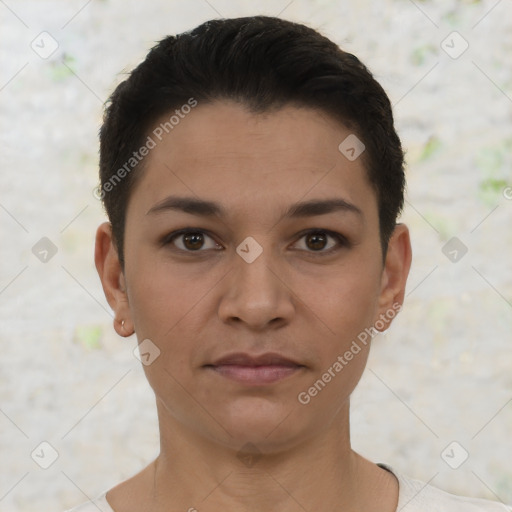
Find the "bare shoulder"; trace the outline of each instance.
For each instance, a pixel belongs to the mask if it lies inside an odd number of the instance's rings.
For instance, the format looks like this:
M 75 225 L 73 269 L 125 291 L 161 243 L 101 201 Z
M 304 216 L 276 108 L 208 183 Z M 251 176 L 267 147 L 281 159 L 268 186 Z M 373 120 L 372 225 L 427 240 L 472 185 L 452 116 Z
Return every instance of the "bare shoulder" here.
M 113 512 L 139 512 L 145 509 L 145 505 L 149 502 L 150 494 L 153 483 L 153 463 L 151 463 L 135 475 L 111 488 L 106 494 L 106 499 Z
M 153 462 L 145 468 L 135 475 L 111 488 L 103 492 L 95 498 L 65 511 L 66 512 L 98 512 L 99 509 L 102 512 L 141 512 L 147 509 L 147 506 L 150 502 L 149 498 L 151 490 L 153 469 L 152 471 Z

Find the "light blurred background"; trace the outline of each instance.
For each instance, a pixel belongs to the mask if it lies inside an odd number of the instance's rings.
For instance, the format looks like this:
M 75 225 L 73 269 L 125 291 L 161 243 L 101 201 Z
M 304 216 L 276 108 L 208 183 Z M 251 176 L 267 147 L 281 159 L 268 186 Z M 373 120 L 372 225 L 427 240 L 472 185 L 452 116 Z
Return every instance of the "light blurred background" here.
M 389 331 L 375 339 L 367 370 L 352 399 L 352 438 L 354 448 L 369 459 L 390 464 L 396 471 L 458 494 L 512 502 L 512 264 L 512 6 L 510 1 L 411 1 L 278 0 L 254 2 L 243 0 L 136 1 L 106 0 L 30 1 L 0 0 L 1 179 L 0 186 L 0 512 L 62 510 L 87 500 L 138 472 L 158 454 L 159 444 L 154 397 L 133 351 L 137 340 L 117 337 L 93 262 L 95 228 L 106 218 L 92 190 L 97 186 L 98 139 L 103 103 L 116 86 L 161 37 L 190 29 L 210 18 L 267 14 L 309 24 L 363 60 L 387 91 L 394 105 L 397 128 L 407 151 L 408 195 L 403 220 L 411 228 L 414 256 L 404 309 Z M 51 455 L 53 448 L 59 457 L 45 470 L 36 462 L 41 451 Z M 456 469 L 451 467 L 466 454 L 470 457 Z

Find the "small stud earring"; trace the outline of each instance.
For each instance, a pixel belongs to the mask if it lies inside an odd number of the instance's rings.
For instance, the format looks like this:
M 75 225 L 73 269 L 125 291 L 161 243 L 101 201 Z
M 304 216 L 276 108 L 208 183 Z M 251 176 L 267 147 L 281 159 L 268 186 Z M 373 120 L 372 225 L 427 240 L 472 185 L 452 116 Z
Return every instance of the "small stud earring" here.
M 122 320 L 121 323 L 122 330 L 124 330 L 124 326 L 125 322 L 126 321 Z

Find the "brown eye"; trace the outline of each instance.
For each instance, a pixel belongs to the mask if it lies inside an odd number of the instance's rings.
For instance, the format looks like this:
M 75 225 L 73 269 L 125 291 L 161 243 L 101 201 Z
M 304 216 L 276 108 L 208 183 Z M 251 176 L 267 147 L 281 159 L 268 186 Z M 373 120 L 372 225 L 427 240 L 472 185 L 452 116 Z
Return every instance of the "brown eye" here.
M 306 243 L 307 247 L 311 249 L 316 251 L 324 249 L 327 243 L 327 237 L 325 233 L 319 232 L 313 232 L 306 235 Z
M 328 230 L 318 229 L 303 232 L 299 242 L 299 249 L 300 249 L 311 255 L 317 256 L 328 255 L 342 248 L 349 248 L 350 244 L 346 238 L 339 233 Z
M 183 235 L 183 244 L 187 249 L 194 250 L 200 249 L 204 243 L 204 237 L 202 233 L 199 232 L 195 233 L 191 233 Z
M 203 231 L 200 230 L 184 229 L 179 231 L 171 233 L 171 234 L 163 239 L 163 245 L 170 245 L 183 252 L 203 252 L 209 249 L 214 249 L 216 250 L 222 248 L 221 246 L 214 241 L 212 237 Z

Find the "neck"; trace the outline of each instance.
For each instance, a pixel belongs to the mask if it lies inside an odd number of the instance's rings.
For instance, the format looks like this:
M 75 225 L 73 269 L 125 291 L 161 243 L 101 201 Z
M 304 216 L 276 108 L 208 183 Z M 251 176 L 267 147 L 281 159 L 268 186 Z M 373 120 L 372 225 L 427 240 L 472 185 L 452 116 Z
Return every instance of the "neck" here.
M 371 490 L 368 486 L 375 486 L 375 475 L 381 476 L 382 470 L 357 454 L 350 448 L 349 421 L 349 405 L 348 400 L 323 435 L 308 439 L 284 451 L 268 453 L 243 454 L 238 450 L 206 438 L 186 428 L 172 417 L 161 404 L 157 405 L 160 426 L 161 452 L 153 464 L 152 510 L 166 510 L 170 505 L 177 510 L 195 510 L 253 512 L 267 512 L 270 508 L 286 512 L 336 510 L 353 511 L 360 510 Z

